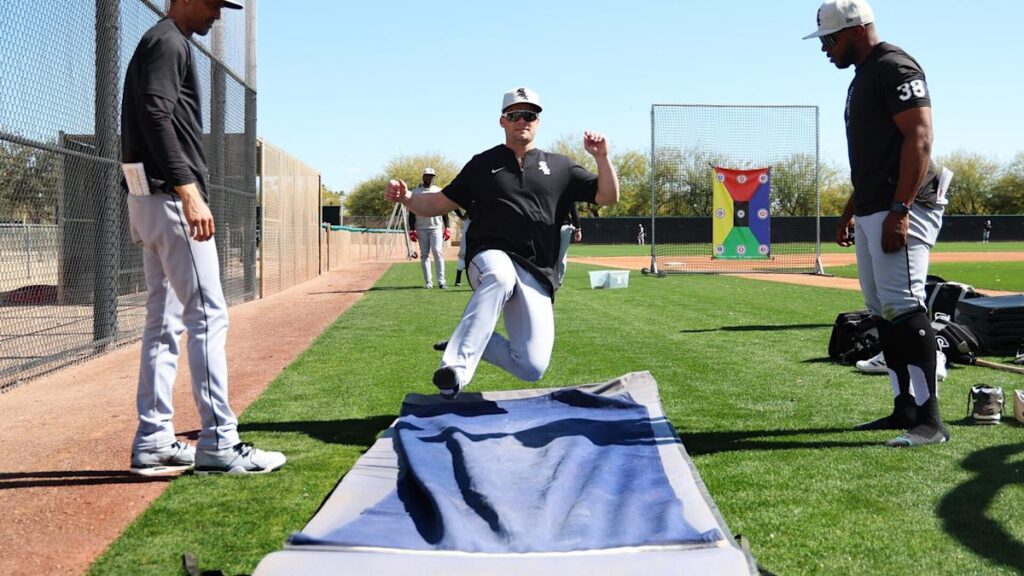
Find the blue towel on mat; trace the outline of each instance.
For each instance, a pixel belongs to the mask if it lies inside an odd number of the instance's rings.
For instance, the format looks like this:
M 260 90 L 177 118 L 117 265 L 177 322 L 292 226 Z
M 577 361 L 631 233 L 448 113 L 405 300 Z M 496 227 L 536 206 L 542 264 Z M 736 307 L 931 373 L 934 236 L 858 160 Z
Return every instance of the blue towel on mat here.
M 422 405 L 405 404 L 395 428 L 394 444 L 401 464 L 397 487 L 388 497 L 321 539 L 294 534 L 292 544 L 333 544 L 425 550 L 456 550 L 470 552 L 546 552 L 603 549 L 627 546 L 715 542 L 723 537 L 717 529 L 699 533 L 684 520 L 680 503 L 668 483 L 657 448 L 657 442 L 675 442 L 674 438 L 656 438 L 647 409 L 626 395 L 606 397 L 568 388 L 535 398 Z

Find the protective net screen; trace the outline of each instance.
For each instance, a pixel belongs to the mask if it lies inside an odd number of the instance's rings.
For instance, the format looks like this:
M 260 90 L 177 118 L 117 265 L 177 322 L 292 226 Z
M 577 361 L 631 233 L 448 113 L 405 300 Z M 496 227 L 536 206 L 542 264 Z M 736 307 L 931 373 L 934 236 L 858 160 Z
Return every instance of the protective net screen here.
M 71 2 L 33 2 L 26 0 L 4 0 L 0 5 L 0 392 L 29 377 L 85 358 L 140 337 L 145 311 L 145 283 L 139 250 L 132 242 L 121 184 L 120 155 L 120 109 L 125 70 L 142 34 L 162 17 L 165 4 L 141 0 L 78 0 Z M 217 226 L 216 239 L 225 293 L 230 304 L 253 299 L 257 293 L 255 237 L 256 228 L 255 83 L 246 77 L 254 54 L 250 44 L 251 16 L 244 10 L 223 10 L 221 19 L 207 37 L 194 37 L 192 46 L 201 85 L 204 145 L 208 162 L 211 206 Z
M 647 238 L 652 247 L 652 268 L 666 273 L 731 273 L 776 272 L 812 273 L 820 271 L 818 263 L 820 254 L 818 176 L 818 108 L 800 106 L 653 105 L 651 110 L 652 200 L 650 229 Z M 773 225 L 772 216 L 810 216 L 814 218 L 789 219 Z

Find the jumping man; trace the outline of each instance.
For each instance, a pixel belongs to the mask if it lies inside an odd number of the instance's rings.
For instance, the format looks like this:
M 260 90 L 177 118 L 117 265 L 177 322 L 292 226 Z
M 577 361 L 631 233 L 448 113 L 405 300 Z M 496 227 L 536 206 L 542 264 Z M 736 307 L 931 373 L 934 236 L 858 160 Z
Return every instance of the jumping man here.
M 445 398 L 453 398 L 470 382 L 481 358 L 525 381 L 540 380 L 549 365 L 554 340 L 553 295 L 558 286 L 557 269 L 561 226 L 574 202 L 588 202 L 603 205 L 615 204 L 619 198 L 619 183 L 609 158 L 609 143 L 601 133 L 584 132 L 584 146 L 597 162 L 598 174 L 592 174 L 564 156 L 539 150 L 534 143 L 542 109 L 537 93 L 521 86 L 504 94 L 499 122 L 505 133 L 505 143 L 474 156 L 451 183 L 438 194 L 411 195 L 403 181 L 390 180 L 385 198 L 401 203 L 420 216 L 434 216 L 474 206 L 473 223 L 467 234 L 467 278 L 474 292 L 460 322 L 448 342 L 439 345 L 445 352 L 432 380 Z M 496 323 L 503 311 L 508 338 L 495 332 Z

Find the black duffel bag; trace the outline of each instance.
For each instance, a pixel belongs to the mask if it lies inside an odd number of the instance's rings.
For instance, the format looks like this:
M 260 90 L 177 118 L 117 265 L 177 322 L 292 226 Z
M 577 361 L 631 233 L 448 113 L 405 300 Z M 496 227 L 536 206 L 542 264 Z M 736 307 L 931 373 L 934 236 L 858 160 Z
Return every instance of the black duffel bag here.
M 878 319 L 870 314 L 866 309 L 861 311 L 845 312 L 838 315 L 834 323 L 828 346 L 828 353 L 831 358 L 845 364 L 853 364 L 858 361 L 868 359 L 881 352 L 881 345 L 877 329 Z

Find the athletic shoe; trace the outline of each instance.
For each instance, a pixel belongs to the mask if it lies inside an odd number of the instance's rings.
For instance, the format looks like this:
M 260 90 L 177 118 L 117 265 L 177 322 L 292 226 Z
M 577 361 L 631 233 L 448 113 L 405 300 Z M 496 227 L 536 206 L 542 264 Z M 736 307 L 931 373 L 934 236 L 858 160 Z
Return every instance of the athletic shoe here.
M 279 452 L 265 451 L 254 448 L 252 444 L 240 442 L 233 447 L 221 450 L 201 450 L 197 452 L 195 472 L 202 475 L 207 474 L 244 474 L 267 473 L 274 471 L 282 467 L 286 461 L 285 455 Z
M 982 385 L 976 385 L 971 388 L 968 399 L 968 404 L 971 419 L 977 424 L 991 425 L 1000 423 L 1004 402 L 1004 396 L 1002 388 Z M 969 408 L 973 403 L 973 409 Z
M 879 354 L 867 360 L 856 361 L 855 367 L 860 371 L 867 374 L 888 374 L 888 369 L 885 360 L 883 351 Z M 942 381 L 946 379 L 948 372 L 946 365 L 946 357 L 941 350 L 936 350 L 936 375 L 937 381 Z
M 941 423 L 937 425 L 931 424 L 919 424 L 898 437 L 886 442 L 884 446 L 895 448 L 907 448 L 924 446 L 934 444 L 938 444 L 947 442 L 949 438 L 949 432 Z
M 1024 364 L 1024 351 L 1020 351 L 1022 352 L 1018 352 L 1018 353 L 1013 361 L 1014 364 Z
M 457 282 L 453 284 L 455 287 L 459 287 L 461 286 L 461 282 Z M 1021 357 L 1024 358 L 1024 356 Z
M 1019 423 L 1024 424 L 1024 390 L 1015 390 L 1014 395 L 1014 417 Z
M 433 285 L 431 284 L 427 284 L 423 287 L 426 289 L 432 289 L 433 287 Z
M 870 374 L 887 374 L 888 371 L 883 352 L 881 352 L 870 359 L 857 361 L 855 366 L 859 371 Z
M 440 287 L 441 290 L 447 289 L 447 285 L 445 284 L 441 284 Z
M 439 341 L 433 344 L 433 349 L 436 351 L 442 351 L 442 352 L 446 350 L 448 343 L 447 339 L 443 341 Z
M 194 467 L 196 451 L 193 447 L 184 442 L 176 441 L 172 444 L 159 450 L 132 452 L 130 473 L 145 476 L 161 476 L 176 475 Z
M 453 400 L 461 390 L 455 370 L 450 367 L 442 367 L 435 371 L 433 378 L 433 383 L 439 389 L 439 393 L 444 400 Z

